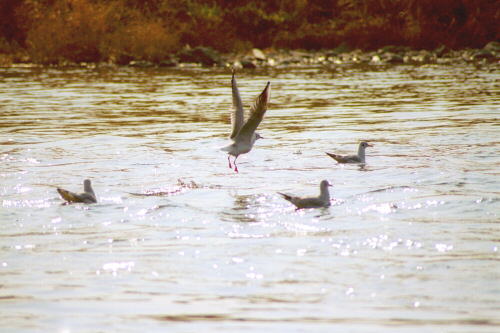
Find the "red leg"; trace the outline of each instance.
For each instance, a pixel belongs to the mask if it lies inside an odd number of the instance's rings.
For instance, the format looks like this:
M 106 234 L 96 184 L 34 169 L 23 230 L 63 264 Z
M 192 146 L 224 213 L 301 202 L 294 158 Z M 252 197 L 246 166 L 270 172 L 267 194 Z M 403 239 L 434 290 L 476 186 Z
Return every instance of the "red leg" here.
M 233 162 L 235 168 L 234 169 L 234 170 L 237 174 L 239 172 L 238 169 L 237 165 L 236 164 L 236 159 L 239 157 L 237 156 L 236 156 Z

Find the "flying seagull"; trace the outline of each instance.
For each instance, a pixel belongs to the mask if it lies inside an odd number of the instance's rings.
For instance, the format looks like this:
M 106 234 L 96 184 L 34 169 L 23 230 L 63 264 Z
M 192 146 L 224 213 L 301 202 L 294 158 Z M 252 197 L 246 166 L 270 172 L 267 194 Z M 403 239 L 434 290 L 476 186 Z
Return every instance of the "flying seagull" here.
M 91 182 L 89 179 L 85 179 L 83 185 L 84 183 L 84 192 L 79 194 L 68 191 L 64 189 L 58 188 L 57 189 L 58 192 L 63 199 L 70 203 L 76 202 L 85 203 L 97 203 L 96 197 L 93 190 L 91 186 Z
M 374 146 L 364 141 L 359 143 L 358 151 L 358 155 L 348 155 L 344 156 L 326 152 L 327 155 L 334 159 L 339 163 L 365 163 L 365 149 L 368 147 L 372 147 Z
M 250 114 L 245 123 L 244 118 L 244 112 L 235 77 L 234 72 L 233 73 L 231 82 L 232 84 L 232 88 L 233 110 L 231 119 L 232 123 L 232 130 L 230 138 L 233 142 L 221 150 L 228 152 L 228 158 L 229 168 L 232 168 L 230 159 L 230 155 L 235 157 L 233 162 L 234 166 L 234 171 L 238 172 L 236 161 L 239 155 L 247 153 L 251 150 L 256 140 L 262 137 L 255 131 L 262 120 L 267 109 L 270 97 L 270 83 L 269 81 L 260 95 L 256 99 L 250 110 Z
M 302 197 L 293 196 L 278 192 L 283 198 L 289 201 L 297 207 L 297 209 L 307 208 L 311 208 L 330 207 L 330 196 L 329 192 L 328 187 L 332 186 L 327 180 L 323 180 L 320 184 L 320 195 L 316 197 L 306 197 L 300 198 Z

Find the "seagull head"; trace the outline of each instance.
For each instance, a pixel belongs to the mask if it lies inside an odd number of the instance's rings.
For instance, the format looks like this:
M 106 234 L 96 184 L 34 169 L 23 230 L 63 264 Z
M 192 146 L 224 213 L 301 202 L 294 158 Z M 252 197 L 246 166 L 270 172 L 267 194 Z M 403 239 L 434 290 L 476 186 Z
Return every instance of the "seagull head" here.
M 360 143 L 360 147 L 366 148 L 369 147 L 373 147 L 373 145 L 372 145 L 367 142 L 364 141 Z
M 325 188 L 330 187 L 333 185 L 327 180 L 322 180 L 320 184 L 321 188 Z
M 83 185 L 84 183 L 84 190 L 85 192 L 90 191 L 92 191 L 91 182 L 89 179 L 85 179 Z

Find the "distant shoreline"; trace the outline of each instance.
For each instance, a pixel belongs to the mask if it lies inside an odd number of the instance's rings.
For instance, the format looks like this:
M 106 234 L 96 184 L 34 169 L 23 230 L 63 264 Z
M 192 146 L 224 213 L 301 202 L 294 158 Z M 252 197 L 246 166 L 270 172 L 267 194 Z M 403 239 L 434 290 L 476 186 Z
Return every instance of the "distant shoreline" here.
M 184 49 L 166 59 L 159 61 L 131 60 L 125 63 L 107 62 L 75 62 L 63 60 L 57 63 L 47 64 L 32 62 L 26 57 L 25 61 L 13 61 L 16 57 L 6 54 L 0 54 L 0 67 L 88 67 L 125 66 L 141 68 L 164 67 L 230 67 L 238 69 L 244 68 L 249 69 L 258 68 L 319 66 L 324 65 L 402 65 L 445 64 L 469 63 L 478 64 L 500 64 L 500 42 L 491 42 L 479 49 L 473 49 L 451 50 L 443 46 L 433 50 L 415 50 L 408 47 L 398 46 L 387 46 L 374 51 L 348 50 L 341 48 L 329 50 L 283 50 L 267 49 L 263 50 L 255 48 L 243 53 L 233 54 L 222 54 L 209 47 L 184 48 Z
M 498 43 L 500 39 L 497 2 L 478 0 L 297 0 L 248 0 L 242 1 L 206 0 L 1 0 L 0 5 L 0 66 L 24 63 L 64 66 L 83 63 L 143 66 L 175 66 L 179 63 L 200 63 L 204 66 L 223 66 L 232 61 L 244 67 L 307 64 L 311 62 L 414 63 L 426 63 L 448 58 L 492 62 L 498 61 Z M 300 56 L 299 51 L 282 50 L 302 50 L 309 55 Z M 462 54 L 454 54 L 452 50 L 463 50 Z M 262 51 L 253 53 L 254 47 Z M 311 55 L 323 53 L 316 58 Z

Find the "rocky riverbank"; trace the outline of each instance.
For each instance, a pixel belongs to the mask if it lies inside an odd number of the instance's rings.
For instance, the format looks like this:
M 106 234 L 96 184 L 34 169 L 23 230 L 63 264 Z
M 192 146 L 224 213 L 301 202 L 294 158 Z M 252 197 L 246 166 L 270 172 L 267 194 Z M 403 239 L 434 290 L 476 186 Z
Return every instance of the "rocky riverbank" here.
M 500 42 L 492 41 L 480 49 L 451 50 L 443 46 L 433 50 L 415 50 L 401 46 L 387 46 L 374 51 L 351 50 L 341 47 L 331 50 L 314 51 L 296 50 L 283 50 L 269 49 L 263 50 L 255 48 L 246 53 L 234 54 L 222 54 L 209 47 L 199 47 L 191 48 L 187 47 L 175 54 L 172 54 L 170 58 L 159 62 L 152 62 L 139 60 L 119 61 L 113 61 L 97 64 L 64 62 L 54 66 L 64 67 L 71 66 L 127 66 L 144 68 L 153 67 L 231 67 L 238 68 L 285 67 L 296 67 L 330 65 L 356 64 L 377 65 L 404 64 L 412 65 L 431 64 L 449 64 L 464 63 L 487 64 L 500 64 Z M 0 57 L 0 66 L 6 67 L 17 66 L 39 66 L 31 63 L 27 59 L 19 62 L 5 56 Z
M 272 51 L 264 52 L 258 49 L 253 49 L 250 54 L 235 56 L 229 58 L 229 63 L 238 68 L 254 68 L 262 66 L 295 66 L 314 65 L 369 64 L 373 65 L 396 64 L 430 64 L 434 63 L 443 64 L 447 64 L 464 62 L 481 63 L 496 63 L 500 64 L 500 43 L 496 42 L 491 42 L 481 49 L 451 50 L 441 47 L 433 51 L 425 50 L 413 50 L 406 47 L 392 46 L 388 46 L 375 51 L 365 52 L 361 50 L 347 50 L 339 49 L 309 52 L 301 51 Z

